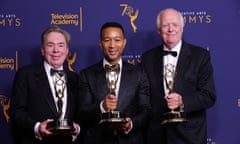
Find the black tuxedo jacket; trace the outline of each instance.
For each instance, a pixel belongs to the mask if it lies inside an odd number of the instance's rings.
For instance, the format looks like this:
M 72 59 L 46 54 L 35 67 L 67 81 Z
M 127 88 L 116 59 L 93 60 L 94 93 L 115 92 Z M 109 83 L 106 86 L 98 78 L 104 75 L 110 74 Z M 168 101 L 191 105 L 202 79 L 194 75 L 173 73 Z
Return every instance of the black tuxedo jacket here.
M 103 61 L 100 62 L 90 67 L 85 69 L 80 72 L 79 81 L 80 90 L 79 111 L 81 118 L 79 119 L 83 119 L 87 127 L 86 131 L 85 140 L 85 144 L 130 144 L 134 143 L 139 144 L 144 144 L 144 138 L 143 133 L 150 116 L 149 91 L 149 84 L 146 76 L 140 68 L 136 66 L 123 62 L 119 93 L 118 98 L 118 103 L 117 110 L 122 112 L 132 119 L 133 124 L 133 128 L 128 134 L 122 133 L 114 133 L 114 130 L 108 126 L 104 125 L 99 125 L 101 109 L 100 111 L 100 103 L 105 97 L 108 94 L 109 90 L 107 86 L 107 83 L 105 71 L 103 67 Z
M 188 122 L 186 123 L 168 126 L 161 126 L 160 123 L 162 120 L 162 114 L 169 111 L 166 102 L 164 98 L 163 73 L 163 55 L 161 51 L 163 50 L 163 45 L 149 50 L 142 55 L 142 64 L 149 79 L 150 83 L 151 95 L 150 99 L 153 113 L 153 118 L 150 125 L 149 130 L 149 144 L 154 144 L 157 142 L 164 144 L 202 144 L 206 143 L 207 138 L 206 127 L 206 109 L 212 106 L 215 102 L 216 98 L 214 82 L 212 65 L 211 64 L 209 51 L 205 49 L 189 44 L 183 41 L 182 46 L 176 68 L 176 73 L 174 89 L 177 93 L 181 94 L 183 98 L 184 108 L 187 118 Z
M 11 101 L 10 113 L 13 126 L 13 131 L 16 139 L 16 143 L 23 144 L 33 144 L 42 143 L 46 142 L 44 140 L 40 141 L 34 137 L 34 126 L 36 122 L 41 122 L 49 118 L 53 119 L 57 119 L 57 111 L 46 73 L 44 68 L 43 63 L 35 65 L 26 66 L 18 70 L 15 76 L 14 81 L 12 94 Z M 75 112 L 75 98 L 77 90 L 77 74 L 66 70 L 67 76 L 67 103 L 66 118 L 74 120 Z M 56 139 L 52 138 L 51 142 L 63 143 L 66 140 L 61 140 L 57 138 Z

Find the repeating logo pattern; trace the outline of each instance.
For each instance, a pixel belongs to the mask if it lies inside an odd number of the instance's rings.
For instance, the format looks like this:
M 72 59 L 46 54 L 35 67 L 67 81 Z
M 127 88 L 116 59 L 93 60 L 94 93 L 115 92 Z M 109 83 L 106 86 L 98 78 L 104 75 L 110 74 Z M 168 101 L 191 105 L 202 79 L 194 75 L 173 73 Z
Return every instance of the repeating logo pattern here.
M 1 26 L 4 27 L 17 27 L 21 26 L 22 21 L 20 17 L 19 17 L 14 13 L 7 13 L 5 14 L 0 14 L 0 28 Z
M 0 70 L 2 69 L 11 70 L 11 71 L 19 69 L 18 68 L 18 51 L 15 52 L 15 57 L 12 57 L 0 56 Z
M 80 31 L 82 32 L 82 9 L 80 6 L 79 13 L 65 12 L 66 13 L 61 12 L 60 14 L 60 12 L 52 13 L 50 14 L 51 18 L 51 22 L 49 23 L 56 25 L 68 25 L 79 26 Z
M 2 95 L 0 95 L 0 102 L 1 106 L 3 109 L 3 113 L 5 118 L 8 123 L 10 119 L 10 116 L 8 114 L 8 110 L 10 107 L 10 99 L 7 99 L 6 96 Z
M 132 28 L 134 32 L 137 32 L 137 27 L 135 23 L 135 21 L 138 17 L 139 13 L 139 11 L 140 10 L 136 9 L 136 12 L 133 7 L 132 7 L 127 4 L 121 4 L 119 5 L 123 7 L 122 14 L 121 14 L 122 16 L 127 15 L 129 18 L 130 23 Z
M 212 22 L 212 18 L 210 14 L 207 13 L 209 12 L 207 12 L 203 10 L 204 11 L 183 11 L 181 12 L 184 18 L 185 23 L 188 24 L 210 24 Z
M 70 71 L 74 71 L 72 67 L 72 64 L 75 63 L 77 57 L 77 53 L 72 54 L 71 52 L 70 52 L 67 58 L 68 68 Z

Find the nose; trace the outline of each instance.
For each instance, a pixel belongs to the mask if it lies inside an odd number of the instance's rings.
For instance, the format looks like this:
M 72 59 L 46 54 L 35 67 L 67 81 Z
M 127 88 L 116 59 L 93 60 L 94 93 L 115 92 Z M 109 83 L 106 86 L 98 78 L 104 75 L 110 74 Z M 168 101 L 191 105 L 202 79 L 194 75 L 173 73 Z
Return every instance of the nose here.
M 170 24 L 168 26 L 168 31 L 172 31 L 173 30 L 173 26 L 174 25 Z
M 55 52 L 55 53 L 59 51 L 58 47 L 56 45 L 54 46 L 53 47 L 53 52 Z
M 110 42 L 110 47 L 114 47 L 115 43 L 114 39 L 113 41 L 112 39 Z

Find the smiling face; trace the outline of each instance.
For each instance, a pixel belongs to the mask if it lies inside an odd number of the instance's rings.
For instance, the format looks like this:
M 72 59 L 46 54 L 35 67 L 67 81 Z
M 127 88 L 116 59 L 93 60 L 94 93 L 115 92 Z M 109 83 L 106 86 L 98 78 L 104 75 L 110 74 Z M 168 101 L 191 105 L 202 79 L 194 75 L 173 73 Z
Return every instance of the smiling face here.
M 65 38 L 63 34 L 59 32 L 50 32 L 44 37 L 44 41 L 43 45 L 41 49 L 41 52 L 45 59 L 47 63 L 57 69 L 58 68 L 60 68 L 63 64 L 67 56 L 69 51 L 69 47 L 68 46 Z
M 172 48 L 176 46 L 182 38 L 183 28 L 183 19 L 181 19 L 181 15 L 176 11 L 172 9 L 169 9 L 164 11 L 159 15 L 158 19 L 159 19 L 158 27 L 159 25 L 158 31 L 161 37 L 164 42 L 164 43 L 168 48 Z
M 117 63 L 120 59 L 126 44 L 126 40 L 124 36 L 123 32 L 120 28 L 116 27 L 108 27 L 104 29 L 103 30 L 101 34 L 101 38 L 99 42 L 99 44 L 103 51 L 105 56 L 106 60 L 112 64 L 113 64 Z

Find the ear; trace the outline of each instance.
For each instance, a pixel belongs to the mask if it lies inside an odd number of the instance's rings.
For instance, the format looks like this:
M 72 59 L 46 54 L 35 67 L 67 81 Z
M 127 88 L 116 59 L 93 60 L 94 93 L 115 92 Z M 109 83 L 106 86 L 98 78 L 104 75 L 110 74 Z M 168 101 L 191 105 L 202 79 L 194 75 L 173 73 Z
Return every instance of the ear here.
M 127 40 L 128 39 L 124 38 L 124 45 L 123 43 L 125 49 L 126 43 L 127 45 Z
M 69 56 L 69 54 L 70 50 L 68 46 L 67 48 L 67 52 Z
M 42 46 L 41 51 L 42 56 L 44 56 L 44 48 Z
M 99 40 L 99 44 L 98 42 L 100 48 L 103 49 L 102 45 L 101 40 Z

